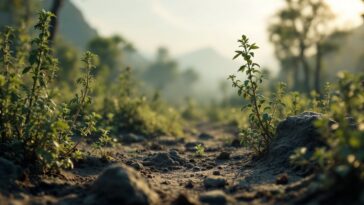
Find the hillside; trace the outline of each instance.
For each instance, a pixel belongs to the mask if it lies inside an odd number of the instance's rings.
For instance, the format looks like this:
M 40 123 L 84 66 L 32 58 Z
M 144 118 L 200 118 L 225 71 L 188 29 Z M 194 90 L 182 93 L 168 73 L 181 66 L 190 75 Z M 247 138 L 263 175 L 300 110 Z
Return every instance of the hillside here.
M 73 45 L 82 50 L 86 47 L 87 43 L 93 38 L 97 36 L 97 31 L 88 24 L 82 13 L 73 3 L 68 0 L 66 0 L 61 10 L 59 18 L 60 22 L 59 29 L 61 36 L 66 40 L 72 43 Z M 46 9 L 50 9 L 52 1 L 44 1 L 42 6 Z
M 59 28 L 60 36 L 65 40 L 69 42 L 74 46 L 83 51 L 87 43 L 93 38 L 97 36 L 97 31 L 88 24 L 82 13 L 73 3 L 68 0 L 65 1 L 60 13 L 59 20 L 60 23 Z M 8 11 L 8 0 L 0 0 L 0 27 L 11 24 L 11 16 Z M 30 4 L 35 5 L 37 11 L 43 8 L 50 11 L 52 1 L 42 1 L 32 0 Z M 35 11 L 31 14 L 35 16 Z

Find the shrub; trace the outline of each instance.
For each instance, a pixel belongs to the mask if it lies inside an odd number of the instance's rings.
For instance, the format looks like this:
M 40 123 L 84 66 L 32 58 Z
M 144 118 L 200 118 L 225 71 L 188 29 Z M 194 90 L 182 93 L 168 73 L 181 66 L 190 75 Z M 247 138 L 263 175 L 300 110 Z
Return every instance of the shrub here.
M 363 82 L 364 76 L 356 76 L 346 73 L 339 73 L 338 89 L 330 99 L 331 103 L 327 118 L 317 121 L 316 124 L 320 129 L 328 144 L 328 148 L 322 148 L 317 150 L 313 159 L 320 167 L 324 174 L 326 180 L 325 184 L 332 185 L 336 185 L 340 184 L 341 188 L 345 189 L 349 188 L 357 191 L 350 194 L 364 194 L 362 187 L 364 180 L 364 121 L 364 87 Z M 329 123 L 328 119 L 334 120 L 334 123 Z
M 132 132 L 132 133 L 156 136 L 164 134 L 171 135 L 183 135 L 182 131 L 181 118 L 176 110 L 170 107 L 156 98 L 150 102 L 146 97 L 140 95 L 137 90 L 137 85 L 129 68 L 126 68 L 121 74 L 118 85 L 115 90 L 118 90 L 118 95 L 108 100 L 113 102 L 112 104 L 113 108 L 107 111 L 109 113 L 113 113 L 111 117 L 111 124 L 115 133 L 121 133 Z
M 324 112 L 324 117 L 314 123 L 328 146 L 317 148 L 312 156 L 308 159 L 306 154 L 307 148 L 298 148 L 291 157 L 292 162 L 300 166 L 315 165 L 317 171 L 320 176 L 319 179 L 321 189 L 328 190 L 332 192 L 344 194 L 336 197 L 346 197 L 355 203 L 362 199 L 364 192 L 363 188 L 364 180 L 364 108 L 364 75 L 355 75 L 343 72 L 339 74 L 339 80 L 337 86 L 326 86 L 324 97 L 321 99 L 312 99 L 311 106 L 316 106 L 317 110 Z
M 94 68 L 92 63 L 93 59 L 93 55 L 87 51 L 83 60 L 86 65 L 84 72 L 84 76 L 77 81 L 81 86 L 81 90 L 70 103 L 57 104 L 54 98 L 53 91 L 50 85 L 53 81 L 58 69 L 58 61 L 52 55 L 52 50 L 49 46 L 49 27 L 51 19 L 55 15 L 46 11 L 39 12 L 39 22 L 35 25 L 35 29 L 39 32 L 38 36 L 31 41 L 31 49 L 27 61 L 22 62 L 22 60 L 27 54 L 22 50 L 16 50 L 25 46 L 14 46 L 22 43 L 21 40 L 14 42 L 14 29 L 8 28 L 3 33 L 0 58 L 1 67 L 0 80 L 0 146 L 2 151 L 0 155 L 24 166 L 34 166 L 32 170 L 41 171 L 48 171 L 57 170 L 60 168 L 73 168 L 72 160 L 80 156 L 80 152 L 76 150 L 79 143 L 74 143 L 70 138 L 80 136 L 85 137 L 96 131 L 95 122 L 95 114 L 86 114 L 86 110 L 91 101 L 89 94 L 92 77 L 89 72 Z

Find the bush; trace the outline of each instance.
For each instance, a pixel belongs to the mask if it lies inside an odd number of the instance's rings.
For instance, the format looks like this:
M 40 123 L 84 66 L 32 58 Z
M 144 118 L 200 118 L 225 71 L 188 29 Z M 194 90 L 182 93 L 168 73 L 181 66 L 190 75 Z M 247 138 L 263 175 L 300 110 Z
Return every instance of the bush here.
M 351 190 L 349 194 L 351 199 L 359 200 L 359 198 L 363 196 L 364 192 L 363 186 L 364 182 L 364 93 L 364 75 L 355 75 L 344 73 L 339 73 L 339 80 L 337 90 L 326 101 L 330 101 L 326 114 L 327 118 L 317 121 L 316 123 L 327 143 L 329 147 L 316 150 L 315 154 L 311 160 L 317 164 L 322 172 L 324 181 L 323 181 L 327 188 L 339 189 L 344 191 Z
M 39 21 L 34 28 L 39 32 L 38 36 L 31 41 L 31 50 L 28 56 L 28 60 L 24 62 L 19 58 L 27 55 L 24 50 L 16 50 L 24 46 L 14 46 L 22 43 L 14 33 L 14 29 L 8 28 L 3 32 L 0 59 L 1 66 L 0 81 L 0 146 L 2 151 L 0 155 L 24 166 L 32 166 L 32 170 L 41 171 L 49 171 L 73 167 L 73 160 L 79 157 L 80 153 L 77 149 L 78 142 L 74 143 L 70 137 L 86 137 L 98 130 L 95 126 L 95 113 L 87 114 L 86 110 L 91 102 L 90 93 L 92 77 L 90 72 L 94 69 L 93 62 L 94 55 L 87 51 L 83 59 L 85 64 L 84 75 L 77 81 L 80 85 L 80 93 L 76 93 L 75 98 L 69 103 L 57 104 L 53 94 L 52 83 L 58 70 L 58 60 L 53 57 L 52 50 L 49 46 L 49 26 L 54 14 L 43 10 L 39 14 Z
M 113 103 L 107 103 L 112 107 L 105 114 L 109 116 L 112 128 L 113 127 L 114 134 L 131 132 L 133 133 L 154 136 L 166 134 L 167 135 L 182 135 L 183 133 L 182 129 L 181 118 L 178 112 L 164 103 L 160 101 L 158 97 L 150 101 L 145 97 L 138 93 L 138 89 L 130 69 L 126 68 L 122 73 L 119 80 L 119 85 L 114 89 L 118 91 L 118 95 L 106 100 Z

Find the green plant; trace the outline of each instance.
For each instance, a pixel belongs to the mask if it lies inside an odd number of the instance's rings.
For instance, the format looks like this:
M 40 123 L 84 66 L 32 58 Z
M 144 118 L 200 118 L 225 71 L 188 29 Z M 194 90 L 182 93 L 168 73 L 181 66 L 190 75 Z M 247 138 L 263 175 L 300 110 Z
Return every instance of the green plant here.
M 290 95 L 291 106 L 290 107 L 290 114 L 297 115 L 301 111 L 300 102 L 299 104 L 300 100 L 300 93 L 298 92 L 291 92 Z
M 195 146 L 195 150 L 197 150 L 195 152 L 196 156 L 200 156 L 200 157 L 205 155 L 205 149 L 202 144 L 199 144 Z
M 91 77 L 90 72 L 93 67 L 92 62 L 92 53 L 86 53 L 84 61 L 87 65 L 84 75 L 79 81 L 81 88 L 80 94 L 76 94 L 75 99 L 68 104 L 64 103 L 57 104 L 54 94 L 53 86 L 51 86 L 58 69 L 58 61 L 53 56 L 52 50 L 49 46 L 49 28 L 51 19 L 55 15 L 46 11 L 40 11 L 39 16 L 39 22 L 34 26 L 39 35 L 31 41 L 31 50 L 28 55 L 22 50 L 16 50 L 24 47 L 25 41 L 13 33 L 13 29 L 7 28 L 3 34 L 0 57 L 1 68 L 0 79 L 0 140 L 1 156 L 12 160 L 16 163 L 26 167 L 32 166 L 32 170 L 44 172 L 73 167 L 73 160 L 81 156 L 80 152 L 77 148 L 78 143 L 74 143 L 71 137 L 89 136 L 99 130 L 96 126 L 97 114 L 90 112 L 92 114 L 85 114 L 91 99 L 89 95 Z M 26 55 L 29 60 L 22 62 Z
M 286 94 L 286 90 L 287 86 L 285 83 L 281 82 L 277 84 L 276 92 L 273 93 L 268 103 L 269 107 L 266 107 L 265 109 L 270 111 L 272 117 L 271 118 L 271 122 L 268 122 L 274 126 L 284 117 L 286 116 L 286 110 L 285 112 L 286 106 L 286 105 L 284 101 L 284 98 Z
M 107 110 L 105 118 L 109 118 L 110 123 L 113 128 L 113 133 L 124 133 L 128 132 L 150 136 L 158 136 L 164 134 L 177 136 L 181 136 L 183 133 L 182 129 L 181 118 L 178 112 L 167 104 L 156 98 L 152 100 L 148 100 L 148 98 L 138 93 L 138 86 L 133 76 L 132 70 L 128 68 L 123 70 L 120 77 L 118 85 L 114 88 L 118 94 L 107 100 L 112 104 L 111 109 Z
M 273 98 L 273 101 L 269 102 L 266 99 L 262 94 L 260 90 L 260 86 L 263 82 L 264 77 L 259 69 L 260 65 L 253 61 L 254 57 L 254 53 L 253 51 L 259 48 L 255 43 L 251 44 L 250 45 L 249 40 L 244 34 L 239 41 L 241 50 L 237 50 L 233 60 L 241 56 L 245 63 L 239 68 L 238 72 L 245 73 L 247 79 L 243 81 L 239 80 L 234 74 L 229 77 L 232 81 L 232 85 L 238 89 L 238 95 L 243 96 L 243 98 L 249 102 L 244 108 L 249 110 L 250 112 L 249 116 L 250 130 L 243 131 L 243 140 L 247 140 L 247 143 L 254 142 L 250 145 L 260 153 L 268 147 L 274 135 L 275 121 L 274 117 L 278 108 L 283 104 L 279 98 L 280 93 Z M 254 136 L 246 136 L 254 132 Z
M 336 91 L 332 92 L 331 88 L 324 92 L 333 93 L 323 98 L 325 114 L 323 118 L 316 121 L 315 124 L 317 126 L 322 137 L 326 141 L 326 146 L 317 148 L 311 157 L 307 158 L 304 148 L 299 149 L 291 156 L 291 160 L 300 165 L 304 165 L 311 164 L 316 165 L 317 170 L 320 175 L 319 179 L 323 189 L 334 191 L 346 194 L 351 196 L 343 196 L 355 201 L 360 201 L 360 197 L 362 197 L 364 192 L 363 188 L 364 180 L 364 117 L 363 113 L 364 109 L 364 83 L 363 85 L 364 76 L 360 75 L 355 76 L 351 74 L 343 72 L 339 74 L 339 80 Z M 353 190 L 348 192 L 345 190 Z

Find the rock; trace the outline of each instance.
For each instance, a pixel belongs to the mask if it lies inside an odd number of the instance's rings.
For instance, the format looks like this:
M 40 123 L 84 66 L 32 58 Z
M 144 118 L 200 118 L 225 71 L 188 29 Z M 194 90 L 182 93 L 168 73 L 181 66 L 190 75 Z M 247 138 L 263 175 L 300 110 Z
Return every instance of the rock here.
M 236 148 L 242 147 L 241 142 L 239 139 L 235 139 L 231 142 L 231 146 L 233 147 L 237 147 Z
M 160 152 L 148 157 L 144 160 L 143 165 L 148 166 L 152 166 L 160 170 L 168 168 L 175 168 L 182 165 L 186 164 L 187 161 L 183 158 L 181 157 L 177 151 L 173 150 L 169 152 Z
M 217 176 L 220 175 L 220 171 L 216 170 L 214 172 L 213 170 L 213 175 Z
M 143 169 L 143 165 L 141 163 L 137 162 L 133 162 L 129 165 L 132 167 L 137 170 L 139 170 Z
M 174 146 L 184 142 L 184 139 L 182 138 L 171 137 L 163 136 L 164 137 L 160 137 L 158 140 L 159 143 L 163 145 L 170 146 Z
M 150 148 L 151 150 L 160 151 L 164 149 L 165 148 L 161 145 L 156 143 L 152 143 L 150 146 Z
M 201 194 L 199 198 L 200 200 L 203 204 L 214 205 L 225 205 L 236 204 L 235 200 L 232 198 L 226 195 L 223 191 L 219 190 L 215 190 L 211 191 Z
M 226 183 L 227 184 L 225 179 L 221 177 L 213 176 L 205 178 L 203 182 L 206 189 L 215 188 L 221 188 L 225 187 Z
M 298 115 L 289 117 L 283 121 L 278 124 L 276 132 L 276 136 L 270 145 L 268 152 L 262 160 L 268 160 L 270 164 L 274 164 L 278 166 L 283 167 L 289 166 L 289 158 L 297 148 L 303 147 L 307 147 L 308 154 L 312 154 L 315 148 L 325 145 L 313 123 L 316 120 L 322 118 L 321 114 L 312 112 L 305 112 Z
M 198 137 L 199 139 L 204 140 L 210 140 L 214 138 L 212 135 L 205 133 L 201 133 Z
M 195 166 L 191 163 L 187 163 L 186 166 L 186 168 L 190 169 L 194 167 Z
M 112 165 L 104 170 L 101 174 L 96 180 L 92 186 L 92 193 L 94 194 L 87 198 L 88 204 L 105 204 L 116 205 L 120 204 L 127 205 L 154 205 L 159 204 L 159 200 L 158 196 L 149 186 L 141 175 L 133 169 L 125 165 Z
M 194 186 L 193 182 L 191 181 L 193 180 L 189 180 L 185 186 L 185 188 L 190 189 L 192 189 Z
M 219 156 L 218 155 L 216 159 L 219 160 L 229 160 L 230 158 L 230 153 L 225 151 L 224 151 L 220 153 Z
M 16 180 L 20 177 L 21 173 L 20 168 L 12 162 L 6 159 L 0 157 L 0 189 L 6 189 L 14 185 L 15 180 Z
M 185 150 L 189 152 L 195 152 L 196 150 L 196 148 L 195 147 L 200 144 L 204 147 L 204 144 L 199 142 L 189 142 L 185 144 Z
M 284 185 L 288 184 L 289 181 L 288 174 L 286 173 L 279 175 L 276 177 L 276 184 L 279 185 Z
M 172 205 L 198 205 L 199 203 L 189 197 L 185 194 L 181 193 L 182 194 L 179 194 L 177 198 L 170 204 Z
M 128 144 L 144 142 L 147 139 L 144 136 L 138 135 L 132 133 L 128 133 L 130 134 L 121 135 L 119 138 L 122 143 Z

